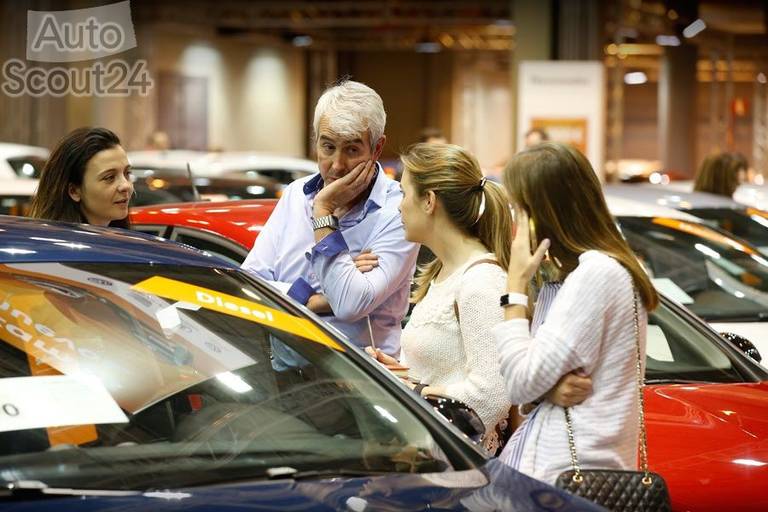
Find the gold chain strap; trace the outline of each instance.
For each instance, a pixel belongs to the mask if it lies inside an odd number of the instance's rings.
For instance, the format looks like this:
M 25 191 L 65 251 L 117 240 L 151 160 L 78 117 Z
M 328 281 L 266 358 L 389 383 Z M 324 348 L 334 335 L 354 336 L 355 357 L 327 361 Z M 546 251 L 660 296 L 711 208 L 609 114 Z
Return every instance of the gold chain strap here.
M 651 485 L 653 481 L 648 469 L 647 450 L 647 438 L 645 426 L 644 405 L 644 398 L 643 394 L 644 384 L 643 372 L 642 371 L 638 307 L 637 291 L 633 288 L 633 303 L 634 327 L 637 361 L 636 365 L 637 373 L 639 408 L 639 418 L 640 430 L 639 434 L 640 446 L 641 469 L 644 474 L 642 481 L 644 485 Z M 572 422 L 569 408 L 564 408 L 571 461 L 574 472 L 573 481 L 578 484 L 583 481 L 583 477 L 577 456 Z

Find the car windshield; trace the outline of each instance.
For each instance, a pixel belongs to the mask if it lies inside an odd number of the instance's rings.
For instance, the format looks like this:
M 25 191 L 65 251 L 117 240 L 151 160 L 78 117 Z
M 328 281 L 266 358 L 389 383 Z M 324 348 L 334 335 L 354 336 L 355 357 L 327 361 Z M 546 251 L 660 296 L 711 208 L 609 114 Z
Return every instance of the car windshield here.
M 742 210 L 727 208 L 698 208 L 689 210 L 689 213 L 700 218 L 745 240 L 761 250 L 764 254 L 768 254 L 768 215 L 764 212 L 750 208 Z
M 9 164 L 17 175 L 22 178 L 39 178 L 46 161 L 45 159 L 35 156 L 21 156 L 17 157 L 12 157 L 7 160 Z
M 730 383 L 743 382 L 744 378 L 734 366 L 730 355 L 709 336 L 662 301 L 657 309 L 649 315 L 646 351 L 646 369 L 645 376 L 647 384 L 690 381 L 701 382 Z
M 132 202 L 133 206 L 141 206 L 174 202 L 185 202 L 199 200 L 195 194 L 195 188 L 199 195 L 199 199 L 217 201 L 228 200 L 276 198 L 280 195 L 280 188 L 275 181 L 268 178 L 256 179 L 247 179 L 194 177 L 194 188 L 192 182 L 186 175 L 186 171 L 157 171 L 139 166 L 133 168 L 133 179 L 136 196 Z
M 251 170 L 229 171 L 224 173 L 223 176 L 232 177 L 245 177 L 249 178 L 266 177 L 273 179 L 284 185 L 289 184 L 294 181 L 312 174 L 312 172 L 300 170 L 272 169 L 265 169 Z
M 21 263 L 0 265 L 0 478 L 6 482 L 34 480 L 56 487 L 132 490 L 177 487 L 247 478 L 271 477 L 296 471 L 336 471 L 356 474 L 438 472 L 453 468 L 417 415 L 365 371 L 367 367 L 349 355 L 347 348 L 307 318 L 296 316 L 268 297 L 270 293 L 238 270 L 144 264 L 70 263 Z
M 619 223 L 628 243 L 642 261 L 658 288 L 708 321 L 759 321 L 768 318 L 768 259 L 753 248 L 700 224 L 668 218 L 619 217 Z

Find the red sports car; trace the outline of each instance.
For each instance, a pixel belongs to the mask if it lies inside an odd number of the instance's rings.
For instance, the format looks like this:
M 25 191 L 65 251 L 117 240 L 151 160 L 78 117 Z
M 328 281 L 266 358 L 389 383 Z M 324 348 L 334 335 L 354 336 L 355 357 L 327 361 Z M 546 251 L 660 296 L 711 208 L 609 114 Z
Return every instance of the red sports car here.
M 768 478 L 768 372 L 721 337 L 697 317 L 664 297 L 660 306 L 649 319 L 645 398 L 651 469 L 663 475 L 669 486 L 674 509 L 681 511 L 768 510 L 768 495 L 761 486 Z M 276 200 L 253 200 L 212 203 L 194 203 L 137 208 L 131 212 L 131 221 L 135 229 L 178 241 L 238 262 L 244 259 L 274 207 Z

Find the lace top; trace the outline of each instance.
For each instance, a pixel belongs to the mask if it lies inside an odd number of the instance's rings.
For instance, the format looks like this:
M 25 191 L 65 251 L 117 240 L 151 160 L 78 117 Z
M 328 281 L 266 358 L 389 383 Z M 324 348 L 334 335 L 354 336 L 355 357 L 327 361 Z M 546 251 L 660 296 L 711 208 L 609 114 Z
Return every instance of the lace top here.
M 506 291 L 506 274 L 498 265 L 483 263 L 467 269 L 477 259 L 493 258 L 492 253 L 469 261 L 440 283 L 432 283 L 425 297 L 415 306 L 410 319 L 401 336 L 402 363 L 410 367 L 409 374 L 428 385 L 444 387 L 447 395 L 462 401 L 474 409 L 483 421 L 487 433 L 491 434 L 498 423 L 507 417 L 511 405 L 506 396 L 495 342 L 490 331 L 493 326 L 503 321 L 503 311 L 499 304 L 499 297 Z M 460 324 L 455 316 L 454 301 L 458 304 Z

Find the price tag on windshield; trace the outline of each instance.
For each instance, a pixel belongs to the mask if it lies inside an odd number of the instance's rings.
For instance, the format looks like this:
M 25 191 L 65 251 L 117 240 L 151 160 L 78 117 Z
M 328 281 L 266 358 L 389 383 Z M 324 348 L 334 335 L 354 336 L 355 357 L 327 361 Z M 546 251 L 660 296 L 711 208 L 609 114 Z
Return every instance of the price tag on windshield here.
M 14 431 L 37 428 L 94 424 L 127 423 L 128 419 L 98 379 L 90 377 L 61 376 L 42 376 L 7 378 L 0 379 L 0 432 Z

